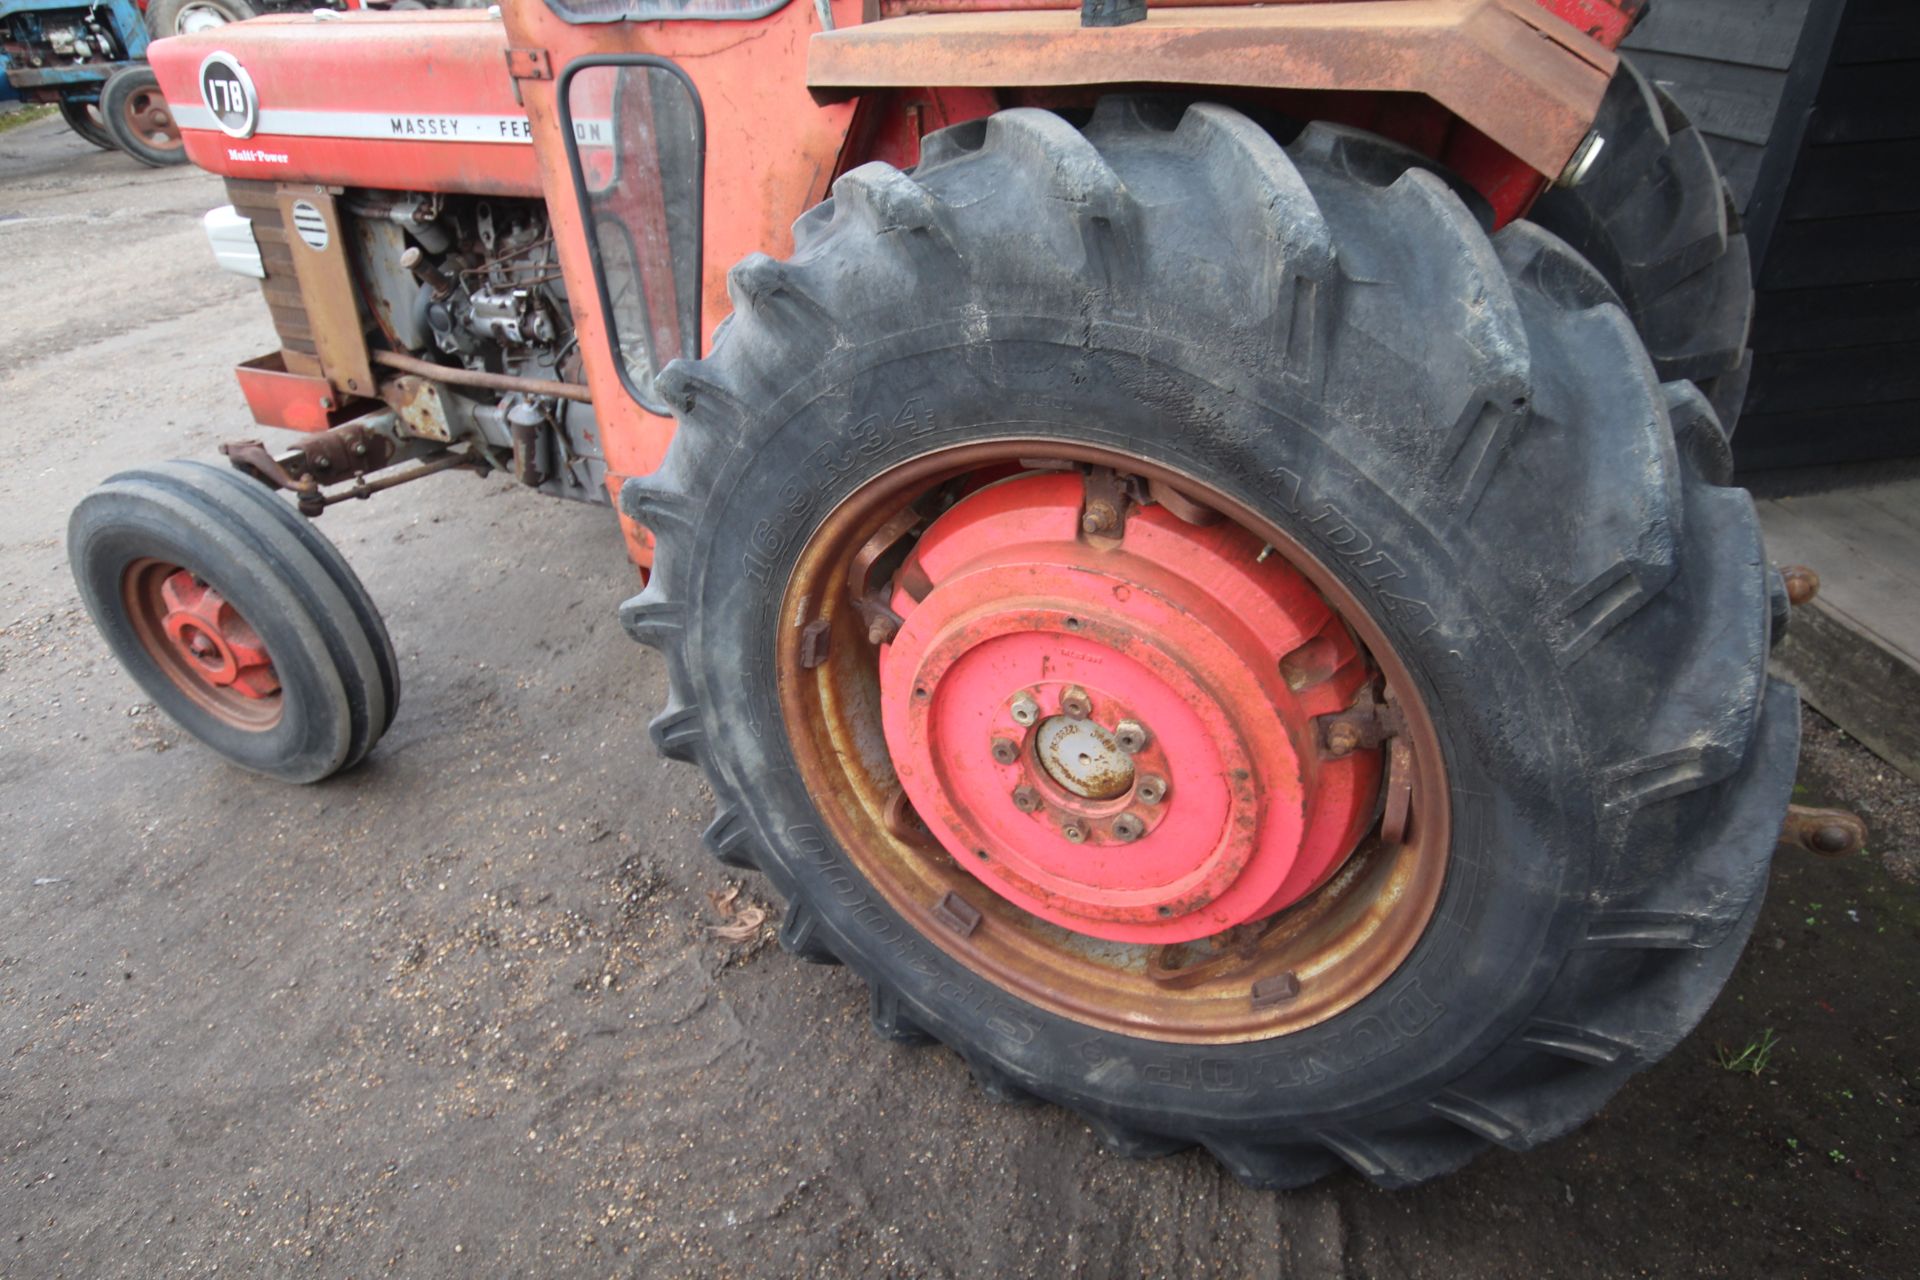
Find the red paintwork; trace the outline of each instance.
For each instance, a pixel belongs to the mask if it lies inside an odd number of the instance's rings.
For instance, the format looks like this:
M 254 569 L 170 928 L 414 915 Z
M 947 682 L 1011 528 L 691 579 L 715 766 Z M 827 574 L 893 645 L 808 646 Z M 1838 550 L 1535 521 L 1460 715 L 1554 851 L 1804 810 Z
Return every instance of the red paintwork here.
M 1648 0 L 1535 0 L 1540 6 L 1609 49 L 1617 49 L 1639 16 L 1648 7 Z
M 213 687 L 231 690 L 249 699 L 265 699 L 282 688 L 265 647 L 257 633 L 218 592 L 183 569 L 170 574 L 161 585 L 161 600 L 166 610 L 161 627 L 192 670 Z
M 477 11 L 357 12 L 321 22 L 307 17 L 265 17 L 200 36 L 159 41 L 148 54 L 174 107 L 199 105 L 198 67 L 206 53 L 218 48 L 237 55 L 255 81 L 264 113 L 292 110 L 525 118 L 533 144 L 287 137 L 265 129 L 243 143 L 207 127 L 184 129 L 189 157 L 206 169 L 239 177 L 391 189 L 548 196 L 558 253 L 574 304 L 579 346 L 608 458 L 610 490 L 657 467 L 674 432 L 672 420 L 647 413 L 625 392 L 606 338 L 555 101 L 556 81 L 513 80 L 505 69 L 507 48 L 545 50 L 555 73 L 589 54 L 652 53 L 671 58 L 691 76 L 706 106 L 707 148 L 702 290 L 704 331 L 709 336 L 731 308 L 724 281 L 729 267 L 752 251 L 785 254 L 794 217 L 824 197 L 834 176 L 871 158 L 911 165 L 925 133 L 1015 103 L 1074 105 L 1098 89 L 1001 91 L 941 89 L 872 93 L 857 102 L 816 103 L 805 85 L 807 41 L 821 28 L 813 3 L 796 0 L 761 20 L 568 24 L 538 0 L 503 0 L 504 22 Z M 1377 129 L 1441 159 L 1488 196 L 1501 223 L 1520 215 L 1543 188 L 1543 180 L 1501 147 L 1428 101 L 1401 96 L 1327 93 L 1243 95 L 1302 117 L 1320 117 Z M 1643 0 L 1539 0 L 1541 6 L 1612 47 Z M 861 23 L 867 0 L 828 0 L 835 27 Z M 622 517 L 631 554 L 643 566 L 651 562 L 651 535 Z M 995 1 L 942 0 L 945 8 L 994 9 Z
M 890 602 L 906 623 L 881 655 L 882 718 L 890 756 L 916 811 L 960 864 L 999 894 L 1041 916 L 1083 934 L 1137 944 L 1194 940 L 1271 914 L 1314 889 L 1338 866 L 1373 819 L 1380 771 L 1377 751 L 1322 759 L 1313 717 L 1345 710 L 1367 677 L 1353 642 L 1325 600 L 1277 554 L 1262 560 L 1260 540 L 1230 522 L 1190 526 L 1155 504 L 1134 511 L 1119 547 L 1094 547 L 1079 534 L 1084 487 L 1078 473 L 1047 473 L 991 485 L 961 502 L 930 526 L 896 580 L 932 583 L 919 602 L 902 587 Z M 1170 783 L 1166 799 L 1150 805 L 1130 790 L 1110 800 L 1078 800 L 1034 761 L 1032 740 L 1074 685 L 1091 697 L 1093 720 L 1109 729 L 1130 718 L 1148 727 L 1148 745 L 1133 757 L 1133 781 L 1153 773 Z M 1296 690 L 1282 677 L 1280 660 L 1312 643 L 1314 673 Z M 1010 702 L 1024 690 L 1040 704 L 1039 721 L 1025 727 L 1014 720 Z M 1129 842 L 1113 838 L 1110 825 L 1121 812 L 1140 818 L 1146 833 Z M 1010 797 L 1023 784 L 1048 798 L 1048 809 L 1022 813 Z M 1091 834 L 1080 844 L 1059 833 L 1065 815 L 1082 816 Z M 1021 744 L 1017 760 L 1001 764 L 989 752 L 995 737 Z
M 420 123 L 451 115 L 503 117 L 519 127 L 525 115 L 506 69 L 504 27 L 481 11 L 449 10 L 389 13 L 359 11 L 320 21 L 304 16 L 268 16 L 204 33 L 157 41 L 147 53 L 170 105 L 201 105 L 198 70 L 205 55 L 219 49 L 236 55 L 255 83 L 265 126 L 276 111 L 350 112 Z M 391 140 L 289 136 L 264 127 L 243 141 L 211 128 L 182 127 L 188 155 L 201 168 L 233 177 L 407 190 L 431 190 L 539 196 L 543 191 L 531 141 L 447 142 L 415 135 Z
M 323 431 L 333 427 L 336 402 L 331 384 L 323 377 L 286 372 L 280 353 L 276 352 L 237 365 L 235 372 L 255 422 L 261 425 L 303 432 Z

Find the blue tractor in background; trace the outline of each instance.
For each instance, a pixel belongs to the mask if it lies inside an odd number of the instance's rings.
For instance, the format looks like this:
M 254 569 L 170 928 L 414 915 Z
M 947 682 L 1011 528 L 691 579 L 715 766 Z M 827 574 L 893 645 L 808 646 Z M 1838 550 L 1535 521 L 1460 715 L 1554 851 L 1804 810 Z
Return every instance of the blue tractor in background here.
M 55 103 L 69 126 L 83 138 L 101 148 L 122 150 L 138 161 L 156 167 L 186 162 L 180 133 L 143 55 L 151 38 L 145 17 L 132 0 L 0 0 L 0 65 L 4 65 L 8 84 L 25 101 Z

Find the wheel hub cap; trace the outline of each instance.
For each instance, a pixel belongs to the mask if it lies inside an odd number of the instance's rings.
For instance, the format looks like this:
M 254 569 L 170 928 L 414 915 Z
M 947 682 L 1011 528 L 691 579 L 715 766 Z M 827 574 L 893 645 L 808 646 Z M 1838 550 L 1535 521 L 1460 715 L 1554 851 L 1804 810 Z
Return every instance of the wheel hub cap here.
M 169 575 L 159 587 L 164 610 L 161 629 L 200 677 L 217 688 L 228 688 L 245 697 L 264 700 L 282 688 L 265 647 L 257 633 L 218 592 L 183 569 Z
M 965 498 L 930 526 L 897 576 L 890 607 L 905 621 L 881 655 L 882 727 L 902 788 L 928 827 L 960 864 L 999 894 L 1056 925 L 1117 942 L 1169 943 L 1198 939 L 1270 914 L 1309 893 L 1339 866 L 1374 817 L 1380 766 L 1375 751 L 1326 757 L 1313 718 L 1346 710 L 1371 674 L 1330 605 L 1300 574 L 1234 523 L 1187 524 L 1160 504 L 1139 508 L 1118 532 L 1085 533 L 1081 477 L 1057 472 L 1008 479 Z
M 1110 730 L 1093 720 L 1063 715 L 1052 717 L 1041 724 L 1033 740 L 1037 757 L 1050 778 L 1078 798 L 1110 801 L 1132 788 L 1135 767 Z

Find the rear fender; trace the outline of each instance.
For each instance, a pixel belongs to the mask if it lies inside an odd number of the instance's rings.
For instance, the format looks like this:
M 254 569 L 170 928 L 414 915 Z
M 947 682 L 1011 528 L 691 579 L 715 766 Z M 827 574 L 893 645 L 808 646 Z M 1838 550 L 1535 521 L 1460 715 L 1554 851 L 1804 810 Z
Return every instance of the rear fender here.
M 1144 21 L 1120 27 L 1083 27 L 1072 10 L 985 10 L 915 14 L 818 33 L 809 42 L 808 85 L 820 101 L 833 101 L 874 90 L 924 86 L 1016 90 L 1132 85 L 1202 86 L 1224 90 L 1419 95 L 1461 120 L 1542 178 L 1558 177 L 1587 135 L 1618 60 L 1610 48 L 1529 0 L 1399 0 L 1395 3 L 1155 8 Z

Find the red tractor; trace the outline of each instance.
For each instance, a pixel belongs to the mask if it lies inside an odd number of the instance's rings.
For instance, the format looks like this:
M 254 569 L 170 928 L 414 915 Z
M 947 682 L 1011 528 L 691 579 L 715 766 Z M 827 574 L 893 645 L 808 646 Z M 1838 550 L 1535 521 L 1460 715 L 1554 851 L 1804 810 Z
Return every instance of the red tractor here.
M 231 203 L 207 219 L 218 260 L 260 280 L 281 346 L 237 370 L 256 422 L 302 434 L 114 476 L 73 513 L 70 556 L 93 618 L 138 683 L 188 730 L 239 765 L 306 783 L 361 761 L 394 717 L 400 674 L 374 603 L 310 521 L 336 502 L 461 468 L 616 510 L 645 587 L 621 611 L 628 632 L 666 654 L 671 694 L 650 729 L 659 751 L 702 767 L 719 801 L 705 840 L 726 865 L 759 870 L 785 898 L 784 947 L 864 978 L 880 1035 L 952 1046 L 990 1094 L 1070 1106 L 1115 1150 L 1145 1157 L 1201 1144 L 1247 1183 L 1290 1188 L 1344 1166 L 1389 1187 L 1452 1171 L 1490 1144 L 1521 1150 L 1571 1130 L 1690 1031 L 1728 976 L 1755 921 L 1796 768 L 1797 699 L 1765 669 L 1787 602 L 1728 454 L 1751 306 L 1746 247 L 1706 147 L 1672 101 L 1613 54 L 1641 0 L 1389 0 L 1254 4 L 1051 0 L 507 0 L 499 10 L 273 16 L 157 43 L 151 59 L 193 161 L 226 177 Z

